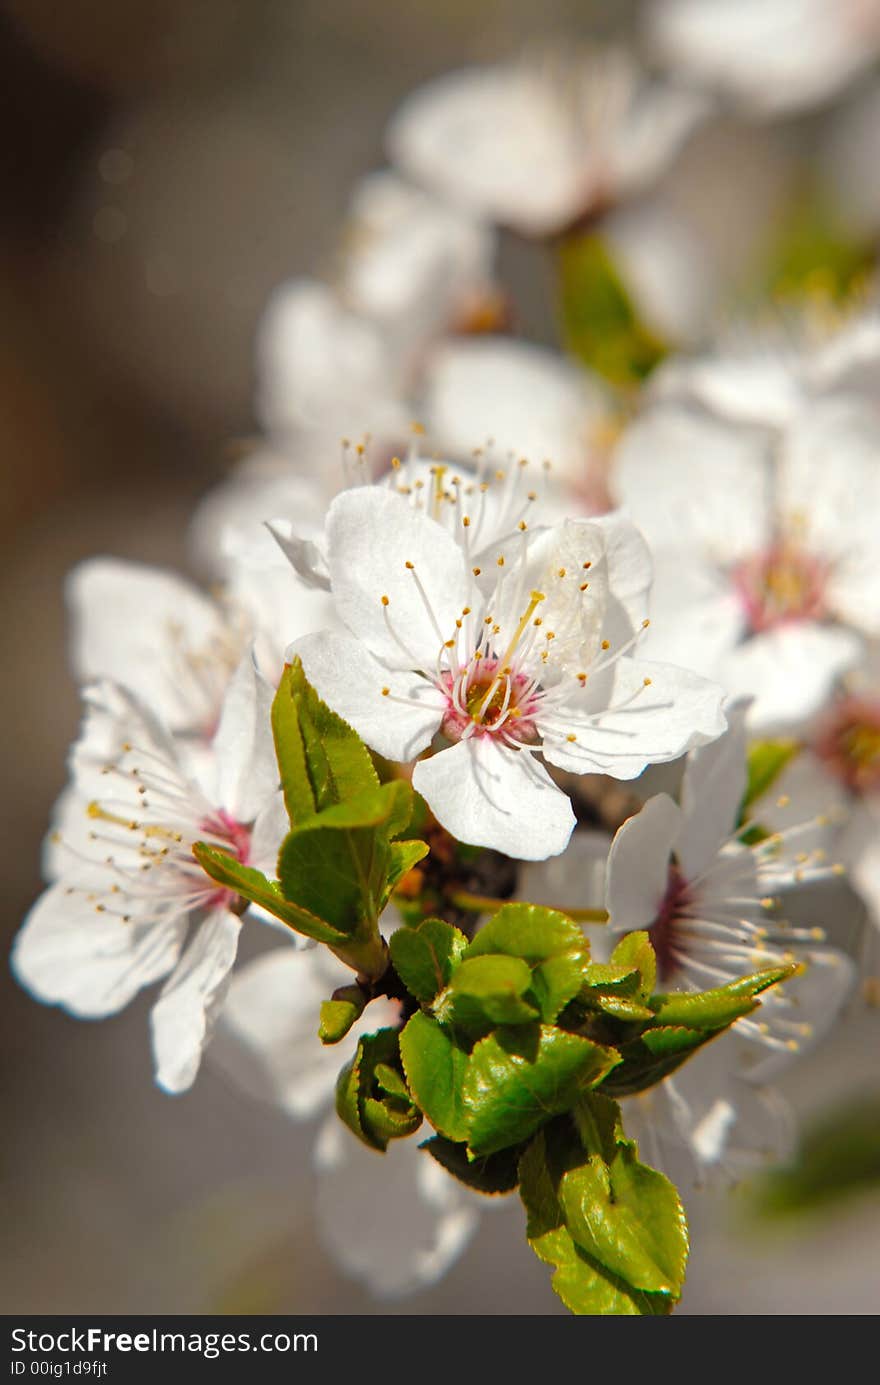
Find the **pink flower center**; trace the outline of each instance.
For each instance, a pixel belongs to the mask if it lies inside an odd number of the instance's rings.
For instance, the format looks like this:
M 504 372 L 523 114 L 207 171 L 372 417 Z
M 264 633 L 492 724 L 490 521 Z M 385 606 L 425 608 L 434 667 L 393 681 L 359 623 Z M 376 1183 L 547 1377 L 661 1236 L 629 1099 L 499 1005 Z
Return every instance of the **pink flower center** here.
M 658 978 L 665 983 L 680 969 L 674 954 L 679 943 L 676 925 L 685 908 L 688 892 L 688 883 L 675 864 L 670 864 L 666 890 L 654 921 L 650 926 L 649 935 L 656 954 Z
M 813 748 L 829 770 L 853 793 L 861 795 L 880 789 L 880 698 L 851 696 L 843 698 L 830 711 L 818 727 Z
M 224 810 L 215 810 L 200 823 L 200 830 L 218 844 L 228 846 L 231 855 L 242 864 L 247 864 L 250 855 L 251 841 L 251 830 L 235 820 Z M 239 898 L 231 889 L 220 888 L 211 896 L 210 907 L 223 907 L 230 908 Z
M 820 560 L 804 552 L 789 540 L 779 540 L 765 551 L 743 561 L 733 569 L 732 579 L 744 606 L 751 629 L 760 632 L 794 621 L 813 621 L 822 619 L 826 613 L 825 590 L 828 574 L 826 565 Z
M 448 738 L 456 741 L 475 735 L 498 735 L 503 728 L 519 742 L 534 743 L 539 737 L 533 718 L 540 703 L 533 679 L 526 673 L 513 671 L 495 658 L 489 658 L 467 668 L 457 675 L 446 672 L 441 677 L 447 695 L 447 706 L 441 729 Z

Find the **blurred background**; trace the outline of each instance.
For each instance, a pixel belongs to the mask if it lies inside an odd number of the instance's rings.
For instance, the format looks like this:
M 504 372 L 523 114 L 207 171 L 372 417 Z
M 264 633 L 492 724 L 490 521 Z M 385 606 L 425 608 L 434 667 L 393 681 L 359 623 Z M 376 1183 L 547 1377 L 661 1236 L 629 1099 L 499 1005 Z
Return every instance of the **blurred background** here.
M 186 526 L 194 501 L 227 470 L 255 426 L 251 413 L 253 331 L 272 287 L 294 273 L 320 272 L 356 176 L 382 163 L 382 130 L 401 97 L 427 77 L 471 60 L 502 58 L 543 35 L 602 35 L 629 22 L 626 3 L 545 0 L 539 20 L 529 0 L 249 0 L 66 0 L 3 0 L 0 4 L 0 176 L 4 192 L 0 233 L 0 465 L 5 676 L 2 682 L 5 881 L 3 927 L 7 945 L 40 887 L 40 845 L 78 721 L 77 698 L 64 661 L 63 575 L 76 560 L 101 551 L 187 569 Z M 4 969 L 0 1054 L 9 1130 L 3 1144 L 3 1222 L 7 1239 L 0 1290 L 5 1313 L 245 1312 L 352 1313 L 564 1312 L 524 1244 L 518 1203 L 489 1214 L 462 1260 L 441 1284 L 405 1300 L 381 1303 L 337 1272 L 318 1243 L 312 1215 L 311 1127 L 298 1127 L 231 1089 L 208 1061 L 191 1093 L 173 1100 L 152 1086 L 147 1030 L 148 996 L 100 1026 L 77 1022 L 26 997 Z M 880 1207 L 869 1199 L 779 1239 L 746 1226 L 741 1194 L 692 1197 L 693 1254 L 682 1312 L 876 1312 Z M 685 207 L 719 263 L 744 252 L 736 221 L 744 203 L 771 212 L 784 184 L 790 130 L 763 128 L 759 140 L 722 122 L 694 142 L 673 174 L 666 194 Z M 856 1084 L 876 1063 L 877 1028 L 862 1011 L 811 1064 L 795 1065 L 787 1089 L 797 1111 L 809 1114 L 838 1092 L 843 1064 Z M 510 243 L 501 250 L 527 335 L 552 340 L 553 323 L 526 251 Z M 742 139 L 753 144 L 747 184 L 730 175 Z M 716 197 L 697 196 L 705 170 L 721 167 Z

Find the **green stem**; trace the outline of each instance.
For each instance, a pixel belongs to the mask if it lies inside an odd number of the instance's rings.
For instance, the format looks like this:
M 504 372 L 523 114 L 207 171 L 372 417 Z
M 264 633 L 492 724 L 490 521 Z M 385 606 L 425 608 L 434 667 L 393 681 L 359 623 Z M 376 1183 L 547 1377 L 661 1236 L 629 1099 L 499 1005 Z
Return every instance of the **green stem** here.
M 458 908 L 474 913 L 495 912 L 512 901 L 490 896 L 461 891 L 456 891 L 450 895 L 451 903 Z M 609 915 L 605 909 L 559 907 L 558 912 L 564 913 L 576 921 L 603 924 L 608 922 Z M 558 906 L 546 906 L 554 908 Z

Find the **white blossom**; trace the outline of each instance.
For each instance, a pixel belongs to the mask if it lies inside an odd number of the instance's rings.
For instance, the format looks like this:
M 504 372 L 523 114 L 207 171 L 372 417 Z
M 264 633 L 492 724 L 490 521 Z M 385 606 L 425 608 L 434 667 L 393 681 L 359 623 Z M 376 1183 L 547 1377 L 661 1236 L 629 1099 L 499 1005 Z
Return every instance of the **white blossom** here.
M 707 110 L 704 99 L 692 93 L 645 79 L 629 54 L 620 49 L 589 50 L 525 57 L 519 62 L 491 67 L 474 67 L 445 74 L 412 93 L 398 109 L 388 129 L 387 143 L 392 162 L 414 179 L 457 206 L 530 235 L 546 236 L 645 187 L 659 176 Z
M 491 567 L 474 562 L 466 541 L 471 515 L 461 517 L 462 543 L 400 496 L 371 487 L 339 495 L 328 511 L 326 560 L 337 611 L 351 634 L 307 637 L 293 646 L 319 693 L 381 754 L 396 761 L 414 761 L 441 732 L 447 746 L 415 764 L 413 782 L 443 826 L 459 839 L 536 860 L 563 850 L 575 821 L 568 800 L 536 756 L 562 769 L 634 778 L 649 763 L 672 759 L 723 730 L 719 689 L 700 678 L 665 664 L 647 664 L 630 653 L 642 635 L 650 569 L 643 543 L 635 530 L 615 515 L 598 521 L 571 521 L 531 533 L 525 522 L 497 549 Z
M 192 844 L 200 839 L 228 851 L 238 862 L 271 870 L 286 828 L 269 721 L 271 690 L 260 679 L 248 654 L 230 682 L 217 731 L 198 779 L 168 731 L 133 693 L 107 680 L 85 689 L 85 725 L 71 756 L 71 786 L 61 799 L 55 833 L 47 851 L 47 873 L 53 882 L 32 908 L 13 946 L 13 965 L 18 979 L 39 998 L 84 1018 L 104 1017 L 123 1008 L 141 988 L 167 978 L 150 1017 L 157 1082 L 170 1092 L 182 1091 L 192 1083 L 228 985 L 240 931 L 240 901 L 205 875 L 191 853 Z
M 647 33 L 655 48 L 676 74 L 696 79 L 738 99 L 748 109 L 762 116 L 796 110 L 828 100 L 872 63 L 880 46 L 880 7 L 875 0 L 656 0 L 645 8 Z
M 836 391 L 801 408 L 783 430 L 769 430 L 737 424 L 687 403 L 663 403 L 648 411 L 624 434 L 615 458 L 614 487 L 617 498 L 648 539 L 655 561 L 654 619 L 664 632 L 668 656 L 722 682 L 732 695 L 754 695 L 752 727 L 769 731 L 800 726 L 823 706 L 837 678 L 861 659 L 865 640 L 880 632 L 880 562 L 874 532 L 880 505 L 880 419 L 873 404 L 845 391 Z
M 779 893 L 834 873 L 821 848 L 805 852 L 802 840 L 817 825 L 811 821 L 771 834 L 754 846 L 745 846 L 738 837 L 738 816 L 746 785 L 745 707 L 730 709 L 728 731 L 711 745 L 690 751 L 683 778 L 680 804 L 664 793 L 655 796 L 615 834 L 608 859 L 605 896 L 613 932 L 647 929 L 657 958 L 659 989 L 704 989 L 732 982 L 742 975 L 797 960 L 803 973 L 764 994 L 758 1018 L 746 1017 L 736 1021 L 736 1032 L 778 1053 L 797 1053 L 828 1030 L 853 983 L 853 967 L 844 953 L 825 946 L 821 930 L 794 928 L 781 918 Z M 751 1076 L 766 1075 L 773 1065 L 765 1060 L 751 1068 Z

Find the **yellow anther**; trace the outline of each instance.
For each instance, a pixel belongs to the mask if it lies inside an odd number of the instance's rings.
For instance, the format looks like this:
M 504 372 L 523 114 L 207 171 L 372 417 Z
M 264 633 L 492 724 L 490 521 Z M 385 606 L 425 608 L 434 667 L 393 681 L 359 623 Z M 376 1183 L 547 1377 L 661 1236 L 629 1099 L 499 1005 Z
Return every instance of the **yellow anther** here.
M 558 569 L 557 576 L 561 579 L 565 578 L 566 574 L 566 567 L 562 567 Z
M 567 742 L 572 743 L 576 742 L 577 738 L 575 734 L 569 733 L 566 737 Z
M 397 470 L 401 468 L 401 462 L 400 458 L 395 456 L 396 457 L 392 457 L 390 465 L 391 465 L 392 469 Z
M 777 807 L 781 808 L 785 808 L 789 806 L 791 801 L 789 794 L 782 794 L 777 800 Z
M 470 527 L 471 521 L 469 515 L 464 515 L 462 518 L 462 524 L 464 528 Z
M 583 582 L 580 586 L 580 591 L 585 592 L 589 587 L 589 582 Z
M 414 565 L 411 561 L 407 560 L 405 563 L 405 567 L 409 570 L 414 570 Z
M 647 629 L 651 623 L 650 618 L 645 618 L 642 622 L 641 629 Z
M 388 595 L 381 595 L 381 604 L 386 607 L 390 604 Z
M 527 525 L 525 521 L 521 520 L 518 525 L 519 532 L 525 532 L 527 529 Z
M 381 689 L 382 696 L 385 697 L 389 696 L 390 692 L 390 688 L 386 686 Z
M 643 686 L 646 687 L 651 686 L 653 680 L 649 677 L 645 677 L 643 680 Z
M 607 651 L 610 647 L 610 641 L 606 639 L 601 642 L 601 646 L 600 646 L 603 651 Z
M 497 559 L 497 564 L 499 567 L 503 567 L 505 563 L 504 555 L 500 555 Z
M 472 568 L 472 573 L 475 577 L 479 577 L 481 574 L 481 568 L 477 567 Z

